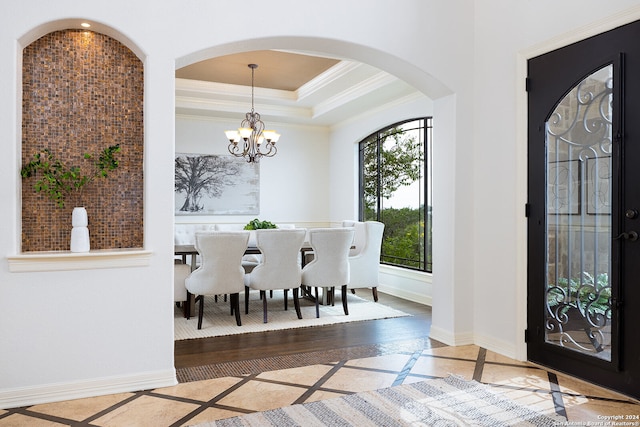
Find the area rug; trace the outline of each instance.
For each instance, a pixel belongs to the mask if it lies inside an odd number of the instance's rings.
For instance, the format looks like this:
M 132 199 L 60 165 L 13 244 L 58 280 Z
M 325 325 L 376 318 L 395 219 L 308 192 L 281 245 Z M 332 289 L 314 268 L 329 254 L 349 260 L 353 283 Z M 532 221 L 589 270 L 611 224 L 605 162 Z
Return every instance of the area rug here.
M 298 320 L 293 302 L 292 293 L 289 291 L 288 310 L 284 311 L 284 291 L 274 291 L 274 295 L 268 299 L 268 323 L 263 323 L 263 313 L 262 302 L 257 291 L 251 291 L 250 296 L 249 315 L 245 314 L 244 305 L 244 295 L 240 294 L 241 302 L 241 316 L 242 326 L 236 326 L 235 316 L 230 315 L 229 302 L 225 302 L 222 297 L 218 297 L 217 303 L 213 296 L 206 296 L 202 329 L 197 330 L 197 313 L 198 305 L 196 305 L 196 314 L 188 320 L 183 317 L 182 309 L 175 307 L 174 312 L 174 334 L 175 340 L 192 339 L 237 334 L 317 326 L 358 321 L 408 316 L 408 314 L 379 303 L 368 300 L 349 293 L 348 298 L 349 315 L 345 315 L 338 292 L 335 305 L 320 305 L 320 317 L 316 319 L 315 302 L 305 298 L 300 299 L 301 310 L 303 318 Z
M 379 426 L 390 427 L 399 426 L 534 426 L 539 427 L 560 425 L 565 419 L 554 414 L 546 415 L 501 396 L 486 386 L 474 381 L 467 381 L 454 375 L 443 379 L 430 380 L 350 395 L 342 397 L 295 405 L 263 412 L 258 412 L 201 424 L 197 427 L 212 427 L 271 426 L 275 427 L 296 426 L 312 427 L 321 426 L 354 426 L 358 427 Z

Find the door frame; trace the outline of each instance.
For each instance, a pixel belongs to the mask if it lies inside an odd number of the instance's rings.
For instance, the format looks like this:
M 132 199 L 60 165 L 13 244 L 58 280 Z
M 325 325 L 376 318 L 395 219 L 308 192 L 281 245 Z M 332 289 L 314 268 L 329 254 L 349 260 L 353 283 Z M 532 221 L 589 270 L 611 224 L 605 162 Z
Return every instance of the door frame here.
M 525 340 L 525 330 L 527 326 L 527 271 L 528 256 L 527 219 L 525 215 L 525 206 L 528 200 L 528 158 L 527 154 L 528 144 L 528 99 L 525 84 L 527 76 L 527 61 L 530 59 L 630 23 L 640 20 L 640 5 L 613 15 L 605 17 L 586 26 L 580 27 L 531 47 L 517 52 L 516 88 L 516 169 L 517 173 L 516 182 L 517 189 L 516 200 L 516 211 L 519 216 L 516 225 L 517 252 L 516 279 L 516 328 L 515 359 L 522 361 L 527 361 L 527 344 Z

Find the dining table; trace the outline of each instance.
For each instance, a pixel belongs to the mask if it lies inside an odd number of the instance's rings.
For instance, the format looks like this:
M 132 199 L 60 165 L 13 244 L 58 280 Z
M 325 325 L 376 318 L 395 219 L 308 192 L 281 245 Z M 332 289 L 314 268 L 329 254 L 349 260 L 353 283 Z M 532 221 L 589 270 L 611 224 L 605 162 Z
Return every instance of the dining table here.
M 193 272 L 197 267 L 196 262 L 196 258 L 198 254 L 197 250 L 193 244 L 176 244 L 174 247 L 174 254 L 178 256 L 182 256 L 183 263 L 186 263 L 186 257 L 189 256 L 190 258 L 190 265 Z M 302 268 L 306 263 L 306 256 L 308 252 L 312 252 L 313 249 L 309 243 L 305 242 L 301 247 L 300 251 L 302 256 Z M 256 254 L 260 254 L 261 252 L 257 246 L 248 245 L 245 251 L 245 255 Z

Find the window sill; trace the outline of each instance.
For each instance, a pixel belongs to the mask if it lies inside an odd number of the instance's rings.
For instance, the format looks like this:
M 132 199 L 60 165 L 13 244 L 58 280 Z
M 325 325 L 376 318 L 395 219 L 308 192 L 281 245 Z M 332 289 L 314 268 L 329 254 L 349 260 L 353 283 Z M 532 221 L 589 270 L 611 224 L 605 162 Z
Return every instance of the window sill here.
M 106 250 L 97 250 L 81 253 L 76 253 L 64 251 L 40 252 L 24 253 L 7 257 L 10 272 L 40 272 L 99 269 L 110 268 L 141 267 L 150 265 L 151 251 L 140 249 L 110 249 Z
M 389 274 L 407 279 L 422 281 L 428 283 L 432 283 L 432 273 L 429 273 L 395 266 L 380 264 L 380 273 Z

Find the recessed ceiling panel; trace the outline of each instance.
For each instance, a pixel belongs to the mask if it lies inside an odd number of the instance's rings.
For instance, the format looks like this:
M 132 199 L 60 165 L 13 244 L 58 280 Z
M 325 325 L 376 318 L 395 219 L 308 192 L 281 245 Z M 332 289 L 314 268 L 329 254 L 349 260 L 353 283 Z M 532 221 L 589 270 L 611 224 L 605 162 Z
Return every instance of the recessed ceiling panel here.
M 267 50 L 241 53 L 208 59 L 176 70 L 176 77 L 179 78 L 249 86 L 251 85 L 251 70 L 247 65 L 253 63 L 259 65 L 255 72 L 255 86 L 265 88 L 293 91 L 313 79 L 339 62 L 339 60 L 328 58 Z

